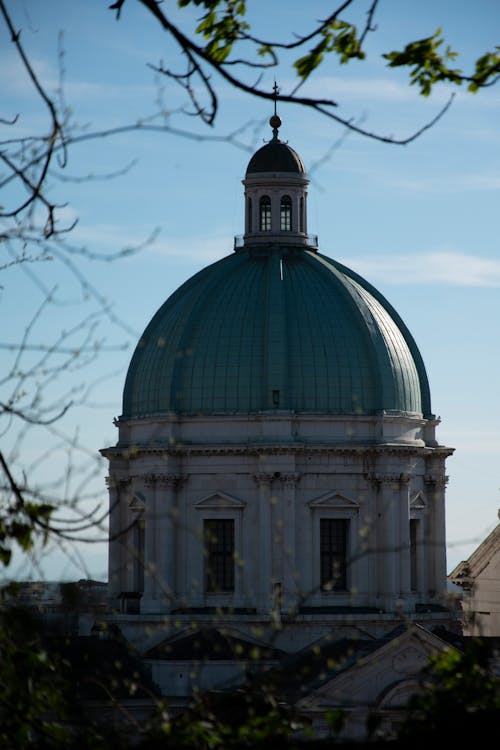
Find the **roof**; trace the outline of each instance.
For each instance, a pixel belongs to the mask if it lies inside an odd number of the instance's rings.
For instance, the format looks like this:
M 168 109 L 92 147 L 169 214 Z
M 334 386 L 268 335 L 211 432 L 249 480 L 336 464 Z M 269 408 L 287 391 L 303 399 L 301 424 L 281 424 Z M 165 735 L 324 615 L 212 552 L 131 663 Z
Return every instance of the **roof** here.
M 279 172 L 294 173 L 300 175 L 305 175 L 306 170 L 300 156 L 287 144 L 274 137 L 255 153 L 250 160 L 246 172 L 246 176 L 256 173 L 273 172 Z
M 461 561 L 451 572 L 448 576 L 449 580 L 456 585 L 465 589 L 470 588 L 474 581 L 490 564 L 500 548 L 500 524 L 498 524 L 488 535 L 474 551 L 466 561 Z
M 303 413 L 365 415 L 386 412 L 431 416 L 430 394 L 423 359 L 409 331 L 390 303 L 372 286 L 349 268 L 320 253 L 280 245 L 256 251 L 248 249 L 231 254 L 198 272 L 169 297 L 149 323 L 139 341 L 129 367 L 124 388 L 122 419 L 178 414 L 253 413 L 280 409 Z
M 145 655 L 146 659 L 169 660 L 194 660 L 199 661 L 238 660 L 278 660 L 283 657 L 283 652 L 266 644 L 241 638 L 239 635 L 220 628 L 202 628 L 187 634 L 183 634 L 169 638 L 150 649 Z

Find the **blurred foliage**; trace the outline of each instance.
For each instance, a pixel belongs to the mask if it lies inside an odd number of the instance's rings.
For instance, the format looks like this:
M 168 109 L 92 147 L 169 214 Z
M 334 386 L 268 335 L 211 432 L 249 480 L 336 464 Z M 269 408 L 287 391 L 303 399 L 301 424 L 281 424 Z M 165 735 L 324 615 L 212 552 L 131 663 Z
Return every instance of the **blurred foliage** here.
M 409 715 L 400 732 L 400 740 L 409 745 L 421 746 L 421 742 L 430 739 L 437 742 L 456 743 L 459 747 L 472 746 L 480 737 L 496 737 L 500 715 L 500 678 L 493 668 L 492 643 L 487 639 L 474 638 L 469 641 L 462 652 L 450 649 L 431 658 L 428 667 L 423 671 L 422 691 L 410 701 Z

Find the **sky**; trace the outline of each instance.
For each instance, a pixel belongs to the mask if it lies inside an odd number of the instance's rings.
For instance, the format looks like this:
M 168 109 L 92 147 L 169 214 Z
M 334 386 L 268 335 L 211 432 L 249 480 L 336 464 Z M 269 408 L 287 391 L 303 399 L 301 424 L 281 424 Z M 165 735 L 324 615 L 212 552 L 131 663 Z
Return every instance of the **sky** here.
M 52 249 L 52 260 L 4 266 L 0 294 L 3 333 L 0 337 L 0 396 L 5 399 L 14 355 L 8 346 L 25 335 L 47 289 L 53 289 L 57 303 L 46 307 L 29 330 L 30 341 L 49 343 L 103 303 L 110 313 L 95 324 L 104 351 L 81 369 L 71 367 L 49 381 L 48 390 L 56 395 L 74 387 L 73 406 L 52 431 L 53 449 L 35 428 L 26 435 L 21 451 L 17 427 L 10 421 L 0 432 L 0 450 L 27 463 L 29 476 L 41 482 L 57 466 L 69 465 L 73 455 L 99 461 L 91 478 L 83 471 L 65 480 L 87 491 L 91 506 L 106 509 L 106 464 L 97 451 L 117 441 L 113 419 L 119 416 L 126 369 L 139 335 L 163 301 L 196 271 L 233 251 L 233 236 L 243 233 L 243 178 L 250 155 L 270 137 L 271 104 L 234 90 L 214 75 L 220 105 L 212 128 L 188 114 L 182 89 L 153 70 L 159 63 L 179 68 L 179 54 L 136 0 L 126 0 L 119 22 L 102 0 L 5 0 L 39 80 L 50 95 L 62 93 L 73 133 L 95 134 L 135 124 L 137 128 L 85 140 L 68 148 L 67 163 L 50 174 L 50 196 L 63 205 L 58 214 L 61 228 L 78 221 L 66 238 L 73 251 Z M 442 419 L 436 433 L 440 443 L 456 449 L 447 462 L 446 522 L 448 572 L 469 556 L 498 522 L 500 502 L 500 402 L 498 398 L 500 295 L 499 213 L 500 181 L 500 83 L 473 95 L 460 88 L 444 117 L 407 146 L 384 143 L 354 133 L 316 112 L 277 102 L 283 124 L 279 134 L 301 155 L 310 176 L 308 230 L 319 236 L 320 251 L 358 272 L 381 291 L 406 322 L 423 356 L 430 383 L 433 412 Z M 403 139 L 433 119 L 448 101 L 451 91 L 445 84 L 423 99 L 404 72 L 389 69 L 381 54 L 441 29 L 450 47 L 460 52 L 456 65 L 468 71 L 472 61 L 499 42 L 500 6 L 497 0 L 382 0 L 376 19 L 377 30 L 366 38 L 367 59 L 340 66 L 334 59 L 324 64 L 302 91 L 304 95 L 334 98 L 341 116 L 382 135 Z M 47 130 L 47 117 L 0 19 L 0 138 L 27 136 Z M 78 545 L 59 539 L 36 558 L 16 554 L 9 576 L 73 580 L 82 576 L 107 580 L 105 543 Z M 283 39 L 304 31 L 332 7 L 327 2 L 249 0 L 249 18 L 261 37 Z M 260 85 L 271 91 L 275 80 L 284 94 L 294 87 L 291 58 L 284 56 L 277 68 L 263 72 Z M 199 9 L 178 10 L 172 2 L 167 10 L 188 29 L 194 26 Z M 360 23 L 369 4 L 359 0 L 351 17 Z M 126 248 L 137 248 L 114 262 L 99 260 Z M 170 131 L 153 132 L 140 126 L 150 122 L 167 125 Z M 4 192 L 3 205 L 16 199 L 12 187 Z M 83 290 L 71 267 L 74 263 L 86 281 Z

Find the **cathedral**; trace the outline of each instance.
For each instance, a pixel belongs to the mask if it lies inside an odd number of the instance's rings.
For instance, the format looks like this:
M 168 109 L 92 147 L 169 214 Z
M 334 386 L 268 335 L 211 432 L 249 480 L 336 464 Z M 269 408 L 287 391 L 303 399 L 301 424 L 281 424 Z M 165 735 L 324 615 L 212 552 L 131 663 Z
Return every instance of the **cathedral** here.
M 149 663 L 162 692 L 182 702 L 196 689 L 227 688 L 245 681 L 251 652 L 271 670 L 340 644 L 350 644 L 349 666 L 338 657 L 311 687 L 303 680 L 294 699 L 318 717 L 326 707 L 342 705 L 399 707 L 407 697 L 428 654 L 445 646 L 439 634 L 453 627 L 454 616 L 446 605 L 445 462 L 454 450 L 438 443 L 425 366 L 413 337 L 394 308 L 367 280 L 322 252 L 316 236 L 308 232 L 307 200 L 309 180 L 301 157 L 280 136 L 281 120 L 275 112 L 270 121 L 272 135 L 251 157 L 244 176 L 244 234 L 235 238 L 234 251 L 186 280 L 159 308 L 138 342 L 126 376 L 116 445 L 100 450 L 109 462 L 109 620 Z

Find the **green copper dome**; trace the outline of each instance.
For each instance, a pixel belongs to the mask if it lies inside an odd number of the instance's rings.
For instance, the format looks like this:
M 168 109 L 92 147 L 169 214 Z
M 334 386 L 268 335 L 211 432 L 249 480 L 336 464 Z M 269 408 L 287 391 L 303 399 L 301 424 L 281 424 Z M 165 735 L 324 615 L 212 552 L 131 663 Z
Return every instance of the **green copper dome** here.
M 277 245 L 273 248 L 244 248 L 203 269 L 182 285 L 158 310 L 138 343 L 128 371 L 123 398 L 123 419 L 177 414 L 250 413 L 273 410 L 331 414 L 412 413 L 432 417 L 428 383 L 422 359 L 413 338 L 396 312 L 378 291 L 352 271 L 333 260 L 310 250 Z

